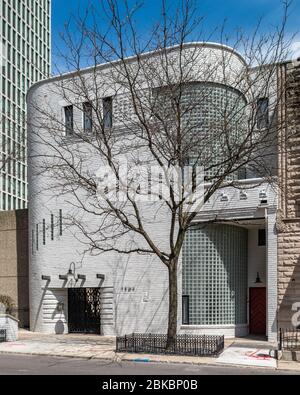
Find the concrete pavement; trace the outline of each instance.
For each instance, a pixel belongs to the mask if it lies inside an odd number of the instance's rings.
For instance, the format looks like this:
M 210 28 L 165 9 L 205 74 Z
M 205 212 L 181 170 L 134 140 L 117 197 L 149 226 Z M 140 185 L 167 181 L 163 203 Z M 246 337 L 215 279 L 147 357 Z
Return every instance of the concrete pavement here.
M 30 355 L 72 358 L 81 358 L 106 361 L 108 363 L 115 363 L 119 364 L 126 361 L 177 364 L 206 365 L 219 367 L 229 365 L 239 365 L 238 360 L 227 358 L 226 364 L 222 363 L 222 358 L 160 355 L 133 354 L 119 353 L 115 353 L 115 338 L 95 335 L 54 335 L 35 333 L 22 330 L 20 332 L 19 341 L 11 343 L 0 343 L 0 354 Z M 244 339 L 233 339 L 225 341 L 225 351 L 243 352 L 243 346 L 248 348 L 251 346 L 258 349 L 265 347 L 272 347 L 268 343 Z M 300 372 L 300 363 L 284 363 L 279 361 L 278 368 L 281 369 Z M 269 368 L 276 367 L 276 360 Z M 255 365 L 259 367 L 259 357 Z M 248 364 L 247 361 L 243 364 Z
M 165 364 L 153 363 L 135 363 L 126 361 L 118 362 L 99 360 L 92 360 L 73 358 L 62 358 L 47 356 L 11 355 L 0 355 L 0 375 L 95 375 L 99 376 L 104 375 L 112 376 L 121 375 L 131 376 L 144 375 L 151 377 L 157 375 L 170 375 L 174 376 L 191 375 L 255 375 L 277 375 L 286 374 L 293 375 L 298 373 L 290 371 L 288 372 L 271 369 L 224 366 L 196 365 L 164 363 Z
M 212 365 L 216 364 L 216 358 L 206 357 L 196 357 L 164 355 L 133 354 L 119 353 L 115 353 L 115 338 L 96 335 L 78 335 L 74 334 L 62 335 L 53 335 L 29 332 L 21 330 L 19 336 L 19 340 L 16 342 L 0 343 L 0 354 L 38 355 L 49 356 L 76 358 L 98 359 L 117 362 L 126 361 L 143 361 L 166 363 L 203 364 L 208 364 Z M 232 343 L 232 340 L 226 342 L 226 348 Z

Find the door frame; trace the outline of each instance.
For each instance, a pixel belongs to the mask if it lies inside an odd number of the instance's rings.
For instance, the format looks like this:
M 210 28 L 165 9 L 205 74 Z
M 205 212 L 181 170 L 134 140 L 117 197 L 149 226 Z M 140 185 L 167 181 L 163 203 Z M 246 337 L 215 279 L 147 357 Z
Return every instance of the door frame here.
M 265 291 L 265 329 L 265 333 L 260 335 L 263 336 L 267 336 L 267 330 L 268 332 L 267 326 L 267 322 L 268 318 L 267 313 L 268 304 L 267 299 L 267 287 L 265 286 L 261 286 L 257 287 L 249 287 L 249 334 L 252 335 L 252 334 L 254 335 L 256 334 L 251 333 L 251 304 L 252 306 L 251 299 L 251 291 L 253 290 L 260 289 L 264 289 Z
M 98 304 L 99 302 L 99 310 L 100 308 L 101 303 L 100 294 L 100 287 L 82 287 L 78 288 L 74 287 L 76 288 L 68 288 L 67 294 L 68 296 L 67 303 L 68 301 L 68 333 L 77 334 L 75 333 L 82 334 L 96 334 L 101 335 L 101 314 L 100 316 L 101 311 L 99 311 L 99 318 L 98 316 L 99 321 L 94 323 L 94 325 L 97 329 L 96 331 L 93 327 L 88 328 L 87 323 L 88 323 L 87 318 L 87 313 L 86 309 L 87 303 L 87 290 L 93 290 L 98 293 L 99 299 Z M 77 330 L 70 330 L 71 325 L 72 326 L 70 318 L 70 312 L 72 311 L 72 307 L 70 307 L 71 298 L 70 297 L 71 292 L 75 291 L 84 293 L 84 310 L 82 320 L 82 330 L 80 327 L 80 322 L 78 325 L 79 329 Z M 76 327 L 76 322 L 75 325 L 72 325 Z

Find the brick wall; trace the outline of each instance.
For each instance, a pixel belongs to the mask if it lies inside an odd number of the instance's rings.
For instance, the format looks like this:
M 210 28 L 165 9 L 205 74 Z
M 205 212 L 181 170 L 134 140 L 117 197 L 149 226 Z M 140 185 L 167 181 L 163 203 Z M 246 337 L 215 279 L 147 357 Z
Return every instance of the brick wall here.
M 290 63 L 279 67 L 281 86 L 279 86 L 279 92 L 285 92 L 282 96 L 281 104 L 279 110 L 279 119 L 282 123 L 282 128 L 279 134 L 279 172 L 280 194 L 279 210 L 277 219 L 278 237 L 278 315 L 279 327 L 290 327 L 293 314 L 292 307 L 293 303 L 300 302 L 300 63 Z
M 28 268 L 28 214 L 27 210 L 12 211 L 0 212 L 0 294 L 9 296 L 13 299 L 15 306 L 15 315 L 20 321 L 20 326 L 25 327 L 29 327 L 29 313 Z

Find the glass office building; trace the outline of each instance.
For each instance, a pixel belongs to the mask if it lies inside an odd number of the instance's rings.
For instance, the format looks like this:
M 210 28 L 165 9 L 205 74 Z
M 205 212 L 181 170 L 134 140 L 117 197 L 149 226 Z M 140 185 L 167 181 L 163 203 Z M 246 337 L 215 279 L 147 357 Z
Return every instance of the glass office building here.
M 50 74 L 50 47 L 51 43 L 50 32 L 51 26 L 50 22 L 51 6 L 51 0 L 0 0 L 0 103 L 1 107 L 0 132 L 0 210 L 10 210 L 26 208 L 27 204 L 27 173 L 26 142 L 27 138 L 26 127 L 26 94 L 30 86 L 37 81 L 47 78 Z

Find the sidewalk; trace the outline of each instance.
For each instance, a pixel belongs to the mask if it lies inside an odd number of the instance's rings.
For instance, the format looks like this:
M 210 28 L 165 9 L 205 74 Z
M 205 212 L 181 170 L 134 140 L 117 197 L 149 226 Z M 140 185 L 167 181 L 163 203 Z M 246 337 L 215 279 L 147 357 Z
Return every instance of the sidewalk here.
M 64 357 L 99 359 L 114 361 L 138 361 L 149 362 L 172 363 L 205 364 L 216 364 L 217 358 L 207 357 L 199 358 L 199 357 L 155 355 L 141 354 L 137 354 L 115 353 L 115 337 L 110 337 L 94 335 L 78 335 L 74 334 L 66 335 L 52 335 L 30 332 L 22 330 L 19 333 L 19 340 L 16 342 L 0 343 L 0 354 L 7 353 L 35 355 L 40 355 Z M 228 340 L 226 344 L 226 348 L 233 342 Z
M 225 362 L 224 355 L 236 352 L 239 349 L 244 346 L 240 339 L 225 340 L 225 353 L 221 354 L 221 358 L 205 357 L 172 356 L 166 355 L 130 354 L 115 352 L 115 337 L 106 337 L 95 335 L 52 335 L 36 333 L 21 330 L 19 334 L 19 341 L 10 343 L 0 343 L 0 353 L 5 354 L 9 353 L 31 355 L 40 355 L 62 357 L 97 359 L 107 360 L 117 362 L 127 361 L 144 362 L 175 363 L 181 363 L 200 365 L 213 365 L 220 366 L 224 364 L 237 365 L 246 365 L 247 363 L 236 360 L 232 359 L 223 363 L 222 358 Z M 277 369 L 300 371 L 300 363 L 279 361 Z M 246 342 L 246 346 L 259 347 L 259 342 Z

